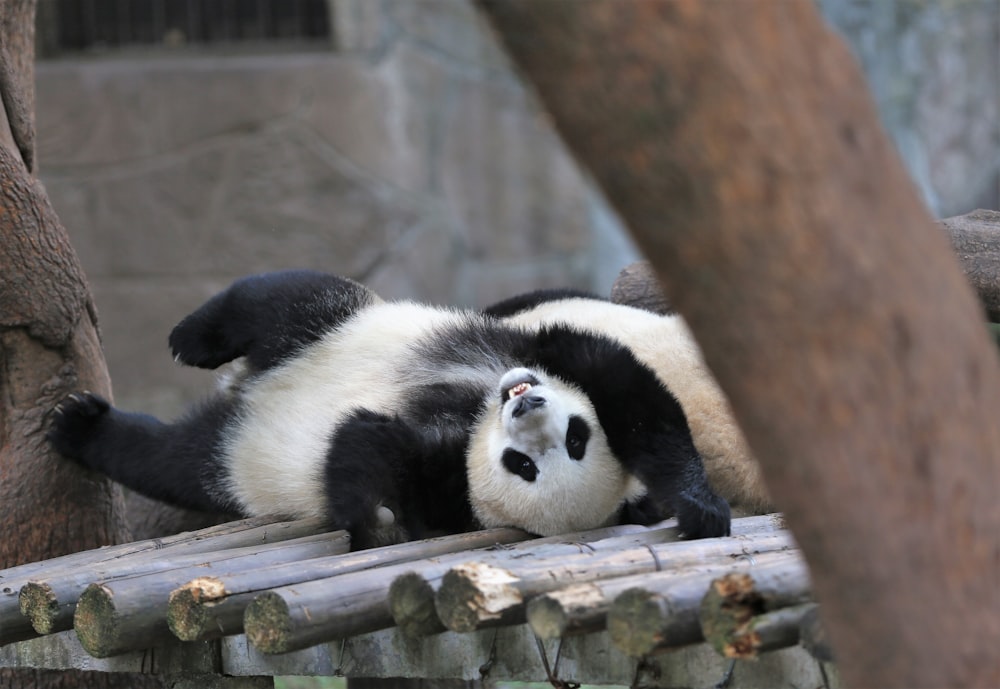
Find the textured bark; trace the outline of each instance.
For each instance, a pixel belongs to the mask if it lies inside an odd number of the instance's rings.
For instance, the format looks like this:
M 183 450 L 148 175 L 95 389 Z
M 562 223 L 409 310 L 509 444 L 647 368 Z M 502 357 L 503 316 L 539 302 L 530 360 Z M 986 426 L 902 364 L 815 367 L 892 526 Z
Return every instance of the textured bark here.
M 33 72 L 34 0 L 0 0 L 0 195 L 0 506 L 0 568 L 112 543 L 128 537 L 119 488 L 53 457 L 43 440 L 49 411 L 63 395 L 81 386 L 109 396 L 110 386 L 99 341 L 95 312 L 77 259 L 40 183 L 31 175 L 34 165 Z M 158 679 L 132 675 L 117 677 L 97 673 L 36 671 L 1 669 L 0 688 L 65 687 L 159 686 Z
M 480 0 L 514 59 L 536 88 L 566 142 L 593 175 L 651 260 L 672 303 L 689 322 L 763 469 L 766 481 L 809 561 L 847 686 L 1000 686 L 1000 600 L 995 593 L 1000 564 L 1000 423 L 1000 366 L 982 325 L 982 313 L 944 235 L 932 222 L 880 126 L 863 78 L 847 50 L 808 2 L 590 1 L 523 2 Z

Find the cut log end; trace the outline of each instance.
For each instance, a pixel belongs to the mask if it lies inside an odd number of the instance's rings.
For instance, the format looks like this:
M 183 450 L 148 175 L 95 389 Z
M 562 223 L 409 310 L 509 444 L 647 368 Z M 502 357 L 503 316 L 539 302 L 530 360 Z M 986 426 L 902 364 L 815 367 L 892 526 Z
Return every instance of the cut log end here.
M 200 577 L 171 592 L 168 600 L 167 623 L 172 633 L 183 641 L 193 641 L 202 639 L 213 630 L 208 628 L 213 620 L 205 607 L 225 598 L 227 592 L 222 582 L 215 577 Z
M 262 652 L 272 654 L 287 652 L 290 648 L 289 637 L 292 624 L 288 605 L 282 597 L 273 593 L 264 593 L 257 596 L 248 606 L 245 612 L 244 625 L 246 636 L 255 647 Z
M 535 634 L 541 638 L 547 639 L 600 630 L 609 607 L 609 603 L 597 586 L 588 583 L 538 596 L 529 601 L 527 608 L 527 619 Z
M 651 652 L 661 642 L 662 598 L 658 595 L 641 588 L 627 589 L 616 598 L 607 615 L 607 628 L 612 644 L 628 656 L 641 657 Z
M 95 583 L 88 586 L 78 600 L 74 617 L 74 628 L 82 646 L 90 655 L 99 658 L 109 657 L 115 654 L 118 648 L 120 639 L 117 623 L 118 618 L 112 591 L 103 585 Z
M 405 635 L 412 637 L 423 637 L 446 630 L 438 616 L 435 607 L 434 599 L 435 593 L 433 587 L 418 572 L 408 572 L 395 578 L 389 588 L 389 601 L 390 611 L 396 624 Z
M 21 613 L 29 620 L 34 630 L 40 634 L 50 634 L 56 631 L 62 631 L 54 628 L 54 623 L 59 611 L 59 604 L 55 593 L 48 584 L 39 582 L 29 582 L 21 587 L 19 594 L 19 605 Z
M 481 563 L 468 563 L 449 570 L 444 576 L 435 600 L 438 617 L 447 628 L 457 632 L 472 632 L 490 621 L 500 620 L 506 612 L 523 604 L 523 597 L 513 585 L 517 578 L 506 570 Z

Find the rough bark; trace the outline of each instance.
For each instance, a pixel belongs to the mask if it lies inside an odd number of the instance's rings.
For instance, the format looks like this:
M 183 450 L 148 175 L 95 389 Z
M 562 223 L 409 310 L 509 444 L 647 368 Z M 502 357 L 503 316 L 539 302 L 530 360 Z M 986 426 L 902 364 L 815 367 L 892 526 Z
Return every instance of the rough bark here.
M 860 71 L 848 51 L 808 2 L 591 1 L 520 2 L 480 0 L 515 61 L 530 79 L 567 143 L 593 175 L 651 260 L 673 305 L 687 319 L 761 464 L 769 488 L 807 557 L 846 684 L 861 686 L 1000 686 L 1000 600 L 995 591 L 1000 559 L 1000 423 L 1000 366 L 982 324 L 982 312 L 943 233 L 934 225 L 882 129 Z
M 109 396 L 110 387 L 99 340 L 96 317 L 87 285 L 76 257 L 41 185 L 34 179 L 34 90 L 33 53 L 35 0 L 0 0 L 0 253 L 0 503 L 3 507 L 0 519 L 0 568 L 125 540 L 127 536 L 120 490 L 102 478 L 87 474 L 52 456 L 43 439 L 49 411 L 63 395 L 82 386 Z M 4 669 L 0 671 L 0 688 L 63 687 L 159 686 L 159 679 L 130 675 L 115 677 L 97 673 L 40 671 Z

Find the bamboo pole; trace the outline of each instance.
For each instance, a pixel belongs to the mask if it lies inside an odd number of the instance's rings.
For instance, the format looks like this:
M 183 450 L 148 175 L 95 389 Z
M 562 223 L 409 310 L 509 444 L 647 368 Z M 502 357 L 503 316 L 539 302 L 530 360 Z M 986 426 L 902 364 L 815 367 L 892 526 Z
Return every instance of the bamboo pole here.
M 333 557 L 315 559 L 240 572 L 197 577 L 170 592 L 167 614 L 168 627 L 177 637 L 185 641 L 204 640 L 243 632 L 244 610 L 256 595 L 267 589 L 292 585 L 312 580 L 327 578 L 374 567 L 380 567 L 423 558 L 430 558 L 453 552 L 510 543 L 530 538 L 529 534 L 516 529 L 493 529 L 365 550 Z
M 176 587 L 198 575 L 208 576 L 219 571 L 243 571 L 273 564 L 296 562 L 313 557 L 341 554 L 349 550 L 349 535 L 341 531 L 275 544 L 235 549 L 214 555 L 206 562 L 205 555 L 189 556 L 173 561 L 145 562 L 132 575 L 120 576 L 88 585 L 79 597 L 73 619 L 73 627 L 85 650 L 94 657 L 104 658 L 130 650 L 152 647 L 173 638 L 166 623 L 166 611 L 169 594 Z
M 459 632 L 468 632 L 482 627 L 521 623 L 526 620 L 525 604 L 531 597 L 554 590 L 571 582 L 584 582 L 656 571 L 664 569 L 677 570 L 711 561 L 724 561 L 729 558 L 764 552 L 791 550 L 795 544 L 787 532 L 776 532 L 652 545 L 631 548 L 609 553 L 587 553 L 561 558 L 559 562 L 528 565 L 512 562 L 505 568 L 483 562 L 467 562 L 452 568 L 445 574 L 435 599 L 438 616 L 447 628 Z
M 19 592 L 28 582 L 45 580 L 61 574 L 99 565 L 108 566 L 147 554 L 163 557 L 173 553 L 200 553 L 258 543 L 276 542 L 321 532 L 325 529 L 320 520 L 303 520 L 275 523 L 258 518 L 241 520 L 157 539 L 152 539 L 99 548 L 23 565 L 0 571 L 0 646 L 36 637 L 40 634 L 32 627 L 32 622 L 21 613 Z
M 436 575 L 428 570 L 414 570 L 397 577 L 390 586 L 389 597 L 391 611 L 396 624 L 407 636 L 420 637 L 444 631 L 445 627 L 438 617 L 434 600 L 443 578 L 443 572 Z M 732 533 L 743 534 L 771 532 L 783 528 L 783 521 L 780 515 L 763 515 L 732 520 Z M 618 531 L 604 539 L 588 542 L 587 551 L 607 550 L 613 548 L 619 549 L 626 544 L 626 539 L 616 537 Z M 668 538 L 659 536 L 654 532 L 650 534 L 650 540 L 633 540 L 632 545 L 679 540 L 676 528 L 672 527 Z M 564 555 L 575 555 L 580 552 L 578 547 L 567 547 Z M 545 556 L 554 556 L 554 552 L 548 551 Z M 523 562 L 531 561 L 519 558 Z

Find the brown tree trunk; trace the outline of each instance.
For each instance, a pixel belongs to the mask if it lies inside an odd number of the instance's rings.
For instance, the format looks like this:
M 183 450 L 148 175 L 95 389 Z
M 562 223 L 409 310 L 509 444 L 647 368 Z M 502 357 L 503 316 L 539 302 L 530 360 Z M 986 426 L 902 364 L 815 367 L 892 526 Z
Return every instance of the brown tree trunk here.
M 1000 598 L 996 590 L 1000 576 L 1000 422 L 1000 366 L 982 325 L 982 312 L 964 278 L 943 232 L 935 227 L 882 131 L 862 76 L 843 44 L 824 26 L 810 2 L 703 2 L 699 0 L 545 1 L 480 0 L 517 63 L 534 84 L 564 138 L 607 193 L 657 270 L 671 301 L 689 322 L 763 467 L 769 487 L 807 557 L 847 686 L 1000 686 Z
M 110 386 L 99 340 L 94 308 L 78 260 L 42 188 L 34 177 L 33 78 L 34 0 L 0 0 L 0 195 L 0 507 L 0 568 L 112 543 L 127 537 L 120 489 L 53 456 L 43 439 L 51 408 L 69 391 L 84 388 L 110 395 Z M 159 686 L 140 676 L 69 672 L 40 672 L 0 669 L 0 687 L 74 687 Z

